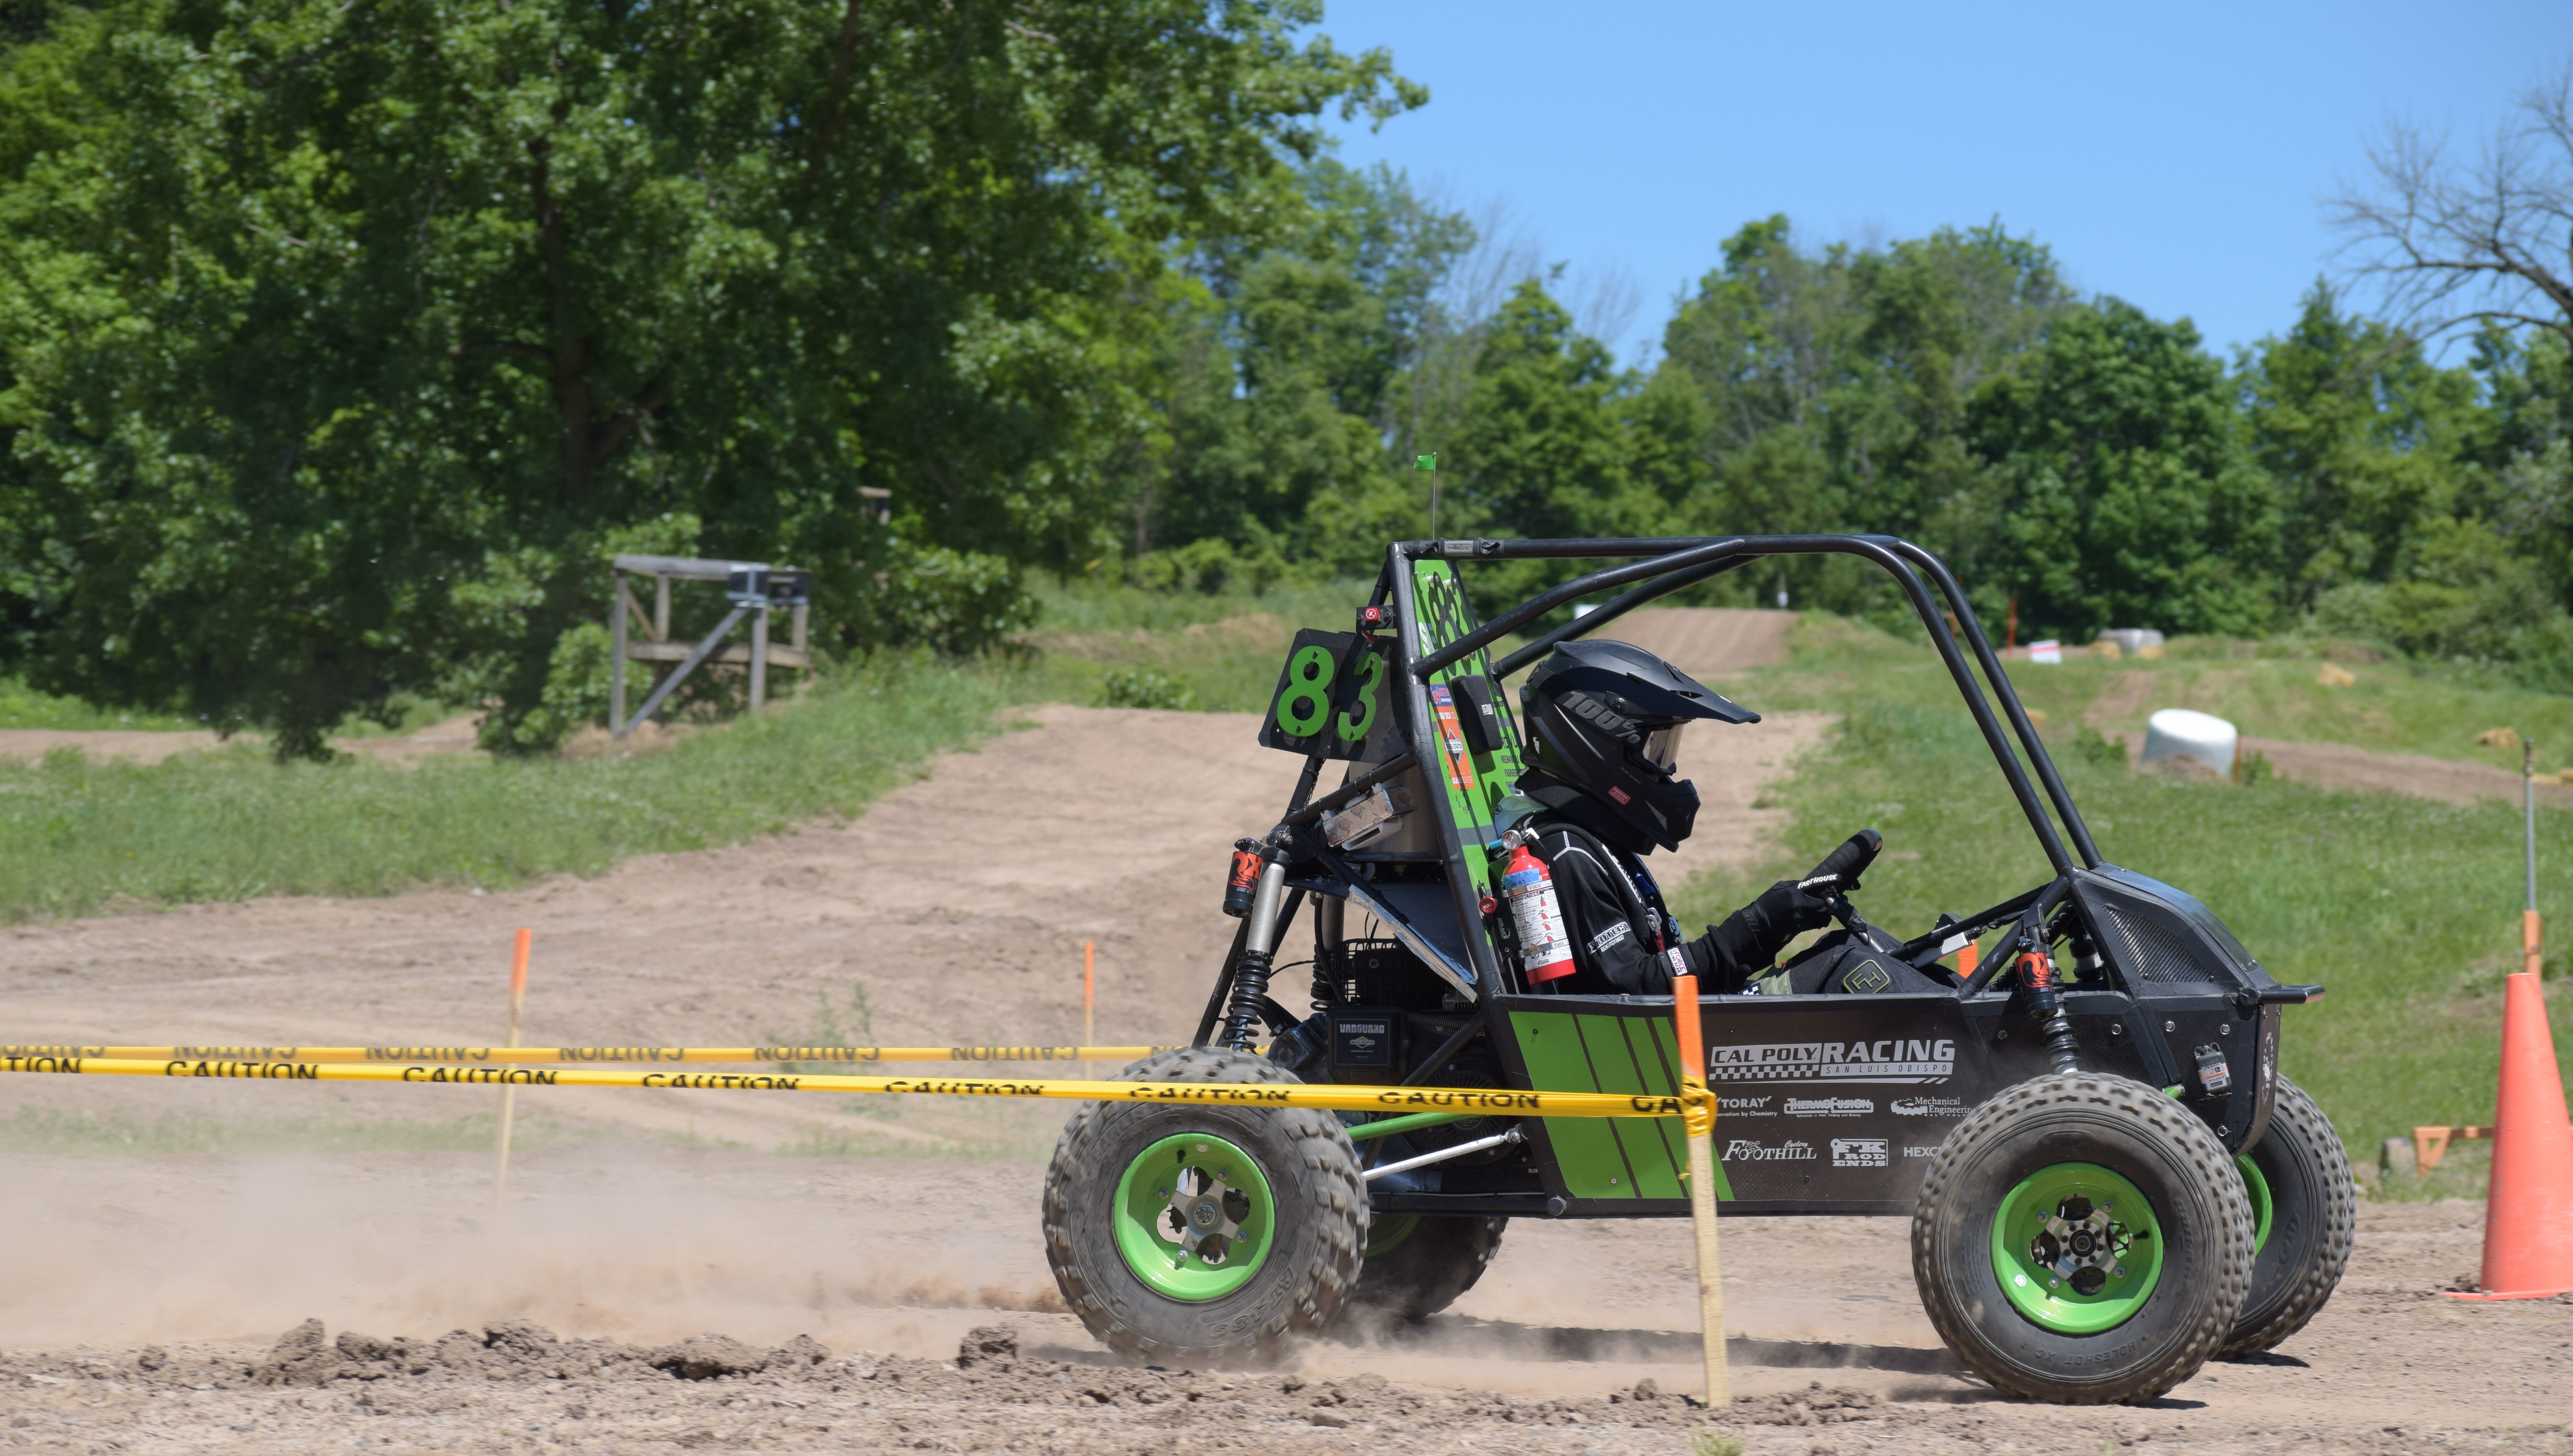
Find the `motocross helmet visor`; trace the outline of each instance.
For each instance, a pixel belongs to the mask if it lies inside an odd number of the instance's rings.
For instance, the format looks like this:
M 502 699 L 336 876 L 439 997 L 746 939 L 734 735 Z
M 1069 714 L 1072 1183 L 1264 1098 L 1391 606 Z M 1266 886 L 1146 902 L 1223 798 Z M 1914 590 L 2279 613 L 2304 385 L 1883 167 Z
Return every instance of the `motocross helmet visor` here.
M 1579 816 L 1630 853 L 1677 846 L 1691 831 L 1699 799 L 1691 783 L 1674 778 L 1680 732 L 1691 721 L 1756 722 L 1759 717 L 1642 649 L 1624 642 L 1564 642 L 1535 670 L 1522 691 L 1522 703 L 1539 748 L 1534 798 L 1564 812 L 1573 813 L 1577 796 Z
M 1641 752 L 1643 757 L 1666 775 L 1675 772 L 1679 742 L 1687 725 L 1683 722 L 1656 729 L 1646 734 Z

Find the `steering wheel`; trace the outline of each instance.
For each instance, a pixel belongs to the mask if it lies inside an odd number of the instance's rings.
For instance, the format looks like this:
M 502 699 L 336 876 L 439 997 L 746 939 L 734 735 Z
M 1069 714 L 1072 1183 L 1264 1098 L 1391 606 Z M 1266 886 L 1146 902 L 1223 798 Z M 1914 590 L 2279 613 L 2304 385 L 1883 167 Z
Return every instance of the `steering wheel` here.
M 1833 851 L 1805 878 L 1797 882 L 1797 888 L 1828 902 L 1831 915 L 1855 936 L 1866 940 L 1869 927 L 1847 897 L 1860 888 L 1860 877 L 1883 850 L 1883 835 L 1872 829 L 1862 829 Z

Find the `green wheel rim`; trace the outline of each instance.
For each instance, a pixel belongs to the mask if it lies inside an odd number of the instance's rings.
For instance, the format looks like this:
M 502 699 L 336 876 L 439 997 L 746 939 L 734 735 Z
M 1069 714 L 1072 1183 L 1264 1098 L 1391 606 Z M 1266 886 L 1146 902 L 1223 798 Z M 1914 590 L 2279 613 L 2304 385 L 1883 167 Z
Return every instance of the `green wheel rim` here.
M 1120 1254 L 1137 1278 L 1160 1295 L 1186 1302 L 1218 1300 L 1240 1289 L 1259 1271 L 1276 1237 L 1275 1198 L 1258 1161 L 1234 1143 L 1211 1133 L 1191 1132 L 1164 1137 L 1139 1152 L 1122 1175 L 1115 1193 L 1114 1230 Z M 1202 1229 L 1202 1242 L 1192 1251 L 1179 1226 L 1184 1211 Z
M 1993 1266 L 2002 1291 L 2019 1313 L 2044 1329 L 2069 1334 L 2097 1334 L 2123 1325 L 2145 1305 L 2157 1284 L 2163 1239 L 2150 1203 L 2131 1181 L 2106 1166 L 2068 1161 L 2041 1168 L 2011 1189 L 1995 1212 L 1992 1235 Z
M 2249 1154 L 2236 1156 L 2235 1163 L 2242 1177 L 2254 1217 L 2254 1255 L 2264 1249 L 2272 1228 L 2273 1208 L 2272 1194 L 2264 1175 Z
M 1392 1215 L 1378 1215 L 1371 1223 L 1368 1242 L 1363 1252 L 1365 1258 L 1375 1258 L 1387 1253 L 1404 1242 L 1418 1227 L 1419 1215 L 1396 1214 Z

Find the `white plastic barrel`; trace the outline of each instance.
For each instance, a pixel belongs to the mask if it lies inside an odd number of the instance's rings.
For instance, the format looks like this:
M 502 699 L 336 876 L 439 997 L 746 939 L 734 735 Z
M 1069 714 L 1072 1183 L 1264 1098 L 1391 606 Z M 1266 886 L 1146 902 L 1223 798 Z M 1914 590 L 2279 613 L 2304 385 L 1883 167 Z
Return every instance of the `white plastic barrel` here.
M 2142 759 L 2147 763 L 2171 757 L 2189 758 L 2226 777 L 2232 773 L 2237 744 L 2237 731 L 2230 722 L 2204 713 L 2182 709 L 2165 709 L 2150 714 Z

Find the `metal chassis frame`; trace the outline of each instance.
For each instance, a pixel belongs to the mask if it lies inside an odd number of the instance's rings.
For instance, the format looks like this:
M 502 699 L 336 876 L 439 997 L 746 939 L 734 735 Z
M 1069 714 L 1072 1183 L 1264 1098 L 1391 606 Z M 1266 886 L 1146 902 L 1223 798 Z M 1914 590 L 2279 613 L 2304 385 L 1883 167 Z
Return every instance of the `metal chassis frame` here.
M 1486 669 L 1495 683 L 1541 659 L 1556 643 L 1591 633 L 1653 600 L 1773 555 L 1847 554 L 1873 561 L 1892 575 L 1921 619 L 2056 874 L 2051 880 L 1963 921 L 1949 920 L 1902 948 L 1907 958 L 1949 939 L 2034 916 L 2036 930 L 2055 908 L 2089 922 L 2075 888 L 2108 866 L 1963 590 L 1946 565 L 1915 543 L 1884 535 L 1786 535 L 1721 537 L 1407 541 L 1392 543 L 1368 604 L 1396 606 L 1387 681 L 1400 681 L 1407 748 L 1340 788 L 1307 803 L 1321 758 L 1310 759 L 1281 831 L 1297 831 L 1328 810 L 1426 760 L 1438 729 L 1428 691 L 1431 677 L 1578 597 L 1626 587 L 1599 607 L 1544 632 Z M 1423 655 L 1413 562 L 1629 558 L 1548 588 Z M 1441 792 L 1432 813 L 1474 985 L 1470 1013 L 1431 1055 L 1403 1077 L 1405 1084 L 1425 1084 L 1477 1037 L 1502 1038 L 1499 998 L 1522 992 L 1492 949 L 1470 877 L 1456 873 L 1467 847 Z M 1655 1217 L 1670 1210 L 1581 1209 L 1552 1194 L 1376 1192 L 1373 1200 L 1386 1211 Z M 2260 989 L 2208 994 L 2206 1009 L 2258 1018 L 2264 1051 L 2244 1078 L 2257 1093 L 2258 1116 L 2237 1132 L 2249 1146 L 2266 1120 L 2269 1062 L 2274 1056 L 2278 1004 L 2301 1002 L 2320 988 L 2277 988 L 2253 967 Z M 2076 993 L 2084 1000 L 2115 1000 L 2083 1014 L 2123 1023 L 2153 1074 L 2181 1077 L 2147 1033 L 2138 988 L 2121 974 L 2114 991 Z M 1304 892 L 1332 896 L 1360 883 L 1357 865 L 1301 835 L 1298 858 L 1317 863 L 1323 875 L 1295 880 L 1297 893 L 1276 930 L 1283 937 Z M 2008 958 L 1996 956 L 1956 996 L 1961 1004 L 1991 1003 L 1978 1017 L 2004 1014 L 1991 985 Z M 1234 978 L 1243 938 L 1238 936 L 1199 1031 L 1202 1044 Z M 1759 1211 L 1902 1211 L 1827 1200 Z M 1380 905 L 1376 916 L 1407 943 L 1422 935 Z M 1501 732 L 1522 741 L 1524 728 L 1505 712 Z M 1473 619 L 1458 571 L 1459 606 Z

